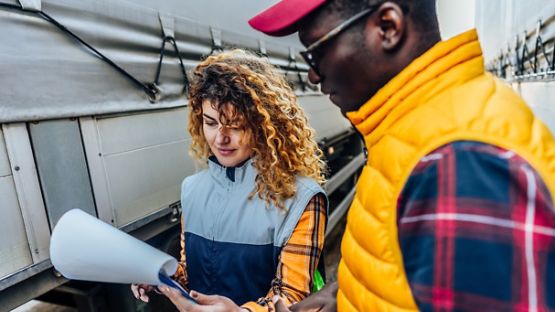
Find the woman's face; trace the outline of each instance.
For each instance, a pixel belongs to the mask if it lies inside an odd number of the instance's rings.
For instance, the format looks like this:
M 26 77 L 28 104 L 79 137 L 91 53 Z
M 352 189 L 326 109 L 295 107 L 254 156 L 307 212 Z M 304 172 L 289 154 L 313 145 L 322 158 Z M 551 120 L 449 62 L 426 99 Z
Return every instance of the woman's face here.
M 204 136 L 210 148 L 212 153 L 217 159 L 220 164 L 226 167 L 231 167 L 239 165 L 250 157 L 253 151 L 251 145 L 251 135 L 250 131 L 246 131 L 241 125 L 232 121 L 229 125 L 225 126 L 220 122 L 220 115 L 218 111 L 212 107 L 212 102 L 208 100 L 204 100 L 202 104 L 203 118 L 203 130 Z M 225 108 L 231 110 L 232 106 L 228 104 Z

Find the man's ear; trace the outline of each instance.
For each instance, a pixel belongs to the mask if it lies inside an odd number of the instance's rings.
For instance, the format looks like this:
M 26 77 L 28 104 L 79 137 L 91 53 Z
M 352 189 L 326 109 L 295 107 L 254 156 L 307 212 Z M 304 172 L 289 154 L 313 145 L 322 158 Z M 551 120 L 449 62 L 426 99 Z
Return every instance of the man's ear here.
M 379 25 L 379 33 L 382 47 L 385 51 L 390 52 L 399 48 L 405 36 L 407 20 L 406 16 L 401 7 L 395 3 L 391 2 L 386 2 L 380 7 L 376 13 Z

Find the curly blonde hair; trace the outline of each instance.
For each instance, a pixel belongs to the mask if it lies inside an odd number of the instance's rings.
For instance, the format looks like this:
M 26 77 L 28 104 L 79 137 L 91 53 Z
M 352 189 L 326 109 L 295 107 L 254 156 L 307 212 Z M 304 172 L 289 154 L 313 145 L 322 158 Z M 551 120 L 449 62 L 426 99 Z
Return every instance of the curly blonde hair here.
M 308 126 L 308 121 L 303 110 L 298 104 L 296 96 L 283 75 L 266 60 L 242 50 L 234 50 L 210 56 L 203 61 L 194 69 L 189 90 L 190 119 L 188 129 L 192 137 L 191 155 L 204 163 L 212 153 L 203 133 L 202 103 L 206 100 L 210 101 L 219 112 L 221 121 L 225 125 L 239 120 L 252 139 L 253 157 L 253 165 L 257 171 L 256 185 L 250 195 L 250 199 L 256 194 L 268 204 L 273 204 L 280 209 L 284 209 L 283 201 L 294 196 L 296 192 L 295 184 L 297 175 L 312 178 L 322 185 L 325 181 L 326 163 L 322 160 L 323 154 L 315 140 L 315 131 Z M 229 103 L 233 108 L 230 116 Z

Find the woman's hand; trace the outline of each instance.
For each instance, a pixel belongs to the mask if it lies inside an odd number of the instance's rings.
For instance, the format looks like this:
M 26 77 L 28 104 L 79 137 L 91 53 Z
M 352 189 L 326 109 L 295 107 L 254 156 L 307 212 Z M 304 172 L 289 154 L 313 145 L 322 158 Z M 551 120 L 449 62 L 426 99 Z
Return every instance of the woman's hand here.
M 151 285 L 141 284 L 139 285 L 135 284 L 131 284 L 131 289 L 135 298 L 147 303 L 149 302 L 149 298 L 147 294 L 147 293 L 152 291 L 155 290 L 155 287 Z
M 249 311 L 238 306 L 227 297 L 215 295 L 205 295 L 194 291 L 190 291 L 190 295 L 197 303 L 192 302 L 184 297 L 176 290 L 166 286 L 160 286 L 159 290 L 170 299 L 180 312 L 242 312 Z

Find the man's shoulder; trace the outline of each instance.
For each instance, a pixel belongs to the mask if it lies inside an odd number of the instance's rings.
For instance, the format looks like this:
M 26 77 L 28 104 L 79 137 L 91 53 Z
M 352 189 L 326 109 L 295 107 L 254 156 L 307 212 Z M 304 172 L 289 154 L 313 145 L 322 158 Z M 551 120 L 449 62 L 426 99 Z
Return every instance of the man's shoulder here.
M 416 203 L 426 206 L 426 210 L 433 209 L 421 203 L 456 200 L 459 204 L 468 203 L 477 207 L 482 206 L 510 205 L 510 201 L 520 194 L 525 193 L 528 188 L 523 181 L 529 179 L 537 185 L 538 190 L 547 201 L 551 202 L 551 195 L 540 175 L 523 157 L 512 151 L 490 144 L 473 141 L 457 141 L 442 146 L 421 158 L 412 171 L 401 193 L 398 203 L 401 215 Z
M 417 164 L 415 170 L 419 168 L 426 168 L 448 159 L 456 163 L 457 168 L 478 166 L 486 168 L 498 166 L 506 167 L 509 162 L 513 162 L 528 163 L 521 157 L 513 152 L 498 146 L 482 142 L 474 141 L 455 141 L 446 144 L 432 151 L 420 159 Z

